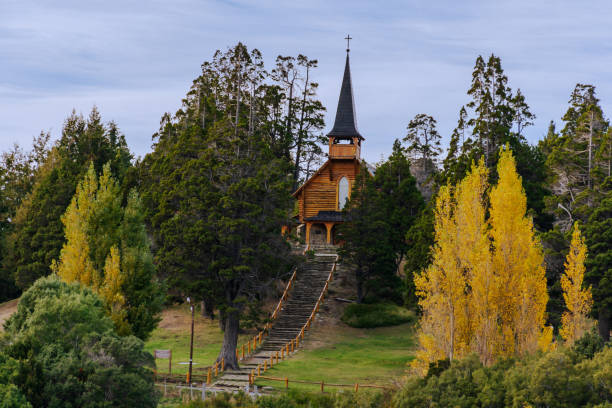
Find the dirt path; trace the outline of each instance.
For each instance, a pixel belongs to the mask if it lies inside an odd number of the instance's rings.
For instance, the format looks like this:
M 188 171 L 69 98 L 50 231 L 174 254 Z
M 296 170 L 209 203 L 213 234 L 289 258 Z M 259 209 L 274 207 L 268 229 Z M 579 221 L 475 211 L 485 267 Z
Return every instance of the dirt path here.
M 19 299 L 16 299 L 0 304 L 0 331 L 3 331 L 3 325 L 6 320 L 16 311 Z

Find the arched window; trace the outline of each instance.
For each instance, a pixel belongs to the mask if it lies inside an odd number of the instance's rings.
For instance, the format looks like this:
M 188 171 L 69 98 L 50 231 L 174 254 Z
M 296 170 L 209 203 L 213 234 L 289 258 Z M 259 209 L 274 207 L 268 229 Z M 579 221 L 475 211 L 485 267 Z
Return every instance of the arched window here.
M 339 210 L 343 209 L 349 197 L 349 182 L 347 178 L 346 177 L 342 177 L 339 182 L 338 185 L 338 208 Z

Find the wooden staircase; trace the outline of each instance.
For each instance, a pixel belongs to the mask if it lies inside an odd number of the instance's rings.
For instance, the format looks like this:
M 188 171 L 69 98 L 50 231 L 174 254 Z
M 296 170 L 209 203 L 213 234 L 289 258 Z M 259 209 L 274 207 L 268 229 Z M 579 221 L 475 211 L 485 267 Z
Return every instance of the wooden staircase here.
M 227 370 L 211 385 L 210 390 L 231 392 L 245 389 L 249 384 L 249 375 L 280 353 L 284 355 L 288 344 L 298 337 L 313 313 L 319 299 L 326 287 L 326 282 L 337 259 L 336 248 L 331 245 L 311 248 L 315 253 L 314 257 L 308 259 L 298 267 L 294 284 L 276 319 L 272 324 L 268 334 L 254 353 L 241 362 L 239 370 Z

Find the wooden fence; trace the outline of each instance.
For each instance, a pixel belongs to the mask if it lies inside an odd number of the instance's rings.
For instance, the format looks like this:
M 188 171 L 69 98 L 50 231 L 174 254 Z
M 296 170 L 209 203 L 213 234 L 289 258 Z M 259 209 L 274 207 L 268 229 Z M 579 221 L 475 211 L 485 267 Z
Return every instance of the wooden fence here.
M 361 388 L 370 388 L 390 390 L 393 387 L 370 384 L 362 384 L 358 383 L 350 384 L 324 383 L 326 382 L 323 380 L 319 382 L 301 380 L 297 380 L 293 379 L 291 380 L 287 377 L 282 378 L 265 376 L 260 376 L 256 379 L 284 382 L 285 388 L 288 389 L 290 383 L 317 385 L 320 385 L 321 392 L 324 392 L 324 387 L 348 387 L 353 388 L 356 393 Z

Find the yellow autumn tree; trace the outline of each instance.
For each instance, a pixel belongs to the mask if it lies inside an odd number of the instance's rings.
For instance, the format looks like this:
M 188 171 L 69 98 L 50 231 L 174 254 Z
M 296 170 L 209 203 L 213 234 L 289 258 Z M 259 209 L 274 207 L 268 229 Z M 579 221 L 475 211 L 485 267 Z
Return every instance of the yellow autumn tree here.
M 475 247 L 486 252 L 483 197 L 486 186 L 487 171 L 481 161 L 478 165 L 473 165 L 471 170 L 464 180 L 458 185 L 454 195 L 451 186 L 442 187 L 437 196 L 435 212 L 435 243 L 432 249 L 432 264 L 426 269 L 415 276 L 416 293 L 423 312 L 420 322 L 419 347 L 413 366 L 420 373 L 425 373 L 430 362 L 446 358 L 452 359 L 461 357 L 469 352 L 473 326 L 469 304 L 468 283 L 474 267 L 487 262 L 487 257 L 469 253 Z
M 467 345 L 466 349 L 478 354 L 483 363 L 488 364 L 492 362 L 494 357 L 494 346 L 497 342 L 497 335 L 498 331 L 497 318 L 498 309 L 495 304 L 494 293 L 495 280 L 491 257 L 485 202 L 488 185 L 488 171 L 482 159 L 478 165 L 473 165 L 470 174 L 459 184 L 456 194 L 457 202 L 455 220 L 457 226 L 458 260 L 466 276 L 467 282 L 466 290 L 467 294 L 467 318 L 462 331 L 463 344 Z
M 129 330 L 126 319 L 126 312 L 122 309 L 125 304 L 125 299 L 122 293 L 122 286 L 124 279 L 121 269 L 120 253 L 116 245 L 105 249 L 110 234 L 106 233 L 96 241 L 97 245 L 90 245 L 92 233 L 98 233 L 96 226 L 111 222 L 108 215 L 121 208 L 120 204 L 119 189 L 111 174 L 110 166 L 106 165 L 100 178 L 98 178 L 92 163 L 82 181 L 78 184 L 76 193 L 62 218 L 65 229 L 66 241 L 60 253 L 59 262 L 54 262 L 52 268 L 63 281 L 70 282 L 78 282 L 92 288 L 104 299 L 110 314 L 120 333 L 127 334 Z M 104 263 L 102 268 L 96 266 L 95 258 L 101 255 Z
M 561 284 L 563 291 L 563 296 L 566 306 L 567 311 L 563 313 L 561 323 L 560 333 L 567 345 L 571 345 L 585 333 L 590 328 L 591 323 L 588 317 L 593 302 L 590 288 L 583 289 L 583 284 L 585 269 L 584 263 L 587 255 L 587 249 L 577 223 L 575 223 L 573 229 L 572 238 L 568 255 L 567 254 L 565 265 L 565 271 L 561 278 Z
M 100 276 L 96 272 L 90 258 L 90 248 L 87 233 L 88 220 L 93 210 L 94 201 L 98 188 L 98 182 L 96 174 L 92 163 L 84 178 L 78 185 L 70 204 L 61 220 L 64 225 L 66 241 L 60 253 L 59 263 L 54 261 L 51 268 L 63 280 L 67 282 L 79 282 L 88 286 L 97 287 L 101 282 Z
M 469 173 L 457 186 L 454 192 L 451 186 L 444 186 L 437 196 L 435 214 L 435 242 L 432 248 L 432 265 L 415 276 L 415 285 L 423 313 L 420 322 L 419 349 L 412 367 L 425 374 L 430 363 L 438 360 L 459 358 L 470 352 L 477 352 L 483 364 L 490 365 L 499 357 L 520 356 L 538 349 L 549 350 L 552 343 L 552 327 L 544 327 L 546 304 L 548 300 L 542 250 L 534 232 L 532 221 L 526 214 L 526 198 L 510 149 L 501 150 L 497 169 L 499 181 L 489 194 L 490 207 L 488 220 L 486 201 L 488 172 L 482 160 L 477 164 L 473 164 Z
M 490 237 L 493 247 L 492 262 L 495 278 L 493 298 L 497 312 L 500 339 L 495 346 L 495 356 L 521 356 L 543 347 L 543 339 L 547 334 L 544 330 L 545 310 L 548 299 L 545 274 L 543 251 L 534 231 L 532 219 L 526 215 L 526 197 L 522 186 L 521 179 L 517 172 L 514 158 L 508 146 L 500 152 L 497 170 L 499 178 L 497 185 L 490 192 Z

